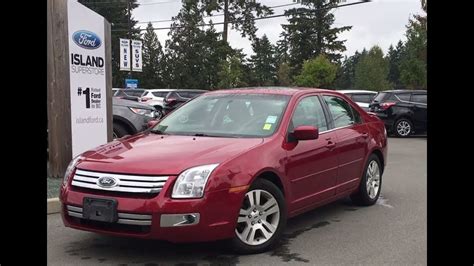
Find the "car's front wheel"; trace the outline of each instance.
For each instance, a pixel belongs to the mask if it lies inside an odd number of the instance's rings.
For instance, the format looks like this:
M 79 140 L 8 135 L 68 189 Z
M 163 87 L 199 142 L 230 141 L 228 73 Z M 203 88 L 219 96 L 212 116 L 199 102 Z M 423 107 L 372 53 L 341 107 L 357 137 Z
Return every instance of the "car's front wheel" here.
M 286 210 L 286 206 L 283 194 L 279 188 L 271 182 L 265 179 L 257 179 L 251 186 L 249 190 L 246 194 L 242 205 L 240 209 L 235 232 L 235 236 L 232 240 L 232 245 L 235 251 L 246 254 L 263 252 L 267 250 L 278 241 L 285 227 L 287 217 Z

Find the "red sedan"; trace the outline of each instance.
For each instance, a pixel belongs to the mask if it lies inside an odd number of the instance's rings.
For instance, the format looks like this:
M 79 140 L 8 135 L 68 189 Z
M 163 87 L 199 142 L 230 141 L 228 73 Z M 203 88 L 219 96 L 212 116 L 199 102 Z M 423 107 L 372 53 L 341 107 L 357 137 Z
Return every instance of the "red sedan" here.
M 383 121 L 366 112 L 344 95 L 331 90 L 283 88 L 255 88 L 208 92 L 194 99 L 167 116 L 147 131 L 119 139 L 86 152 L 73 159 L 66 172 L 60 195 L 64 225 L 77 229 L 120 236 L 161 239 L 174 242 L 207 241 L 227 239 L 237 251 L 248 253 L 261 252 L 271 247 L 281 235 L 288 218 L 349 195 L 356 204 L 372 206 L 379 198 L 387 152 L 387 138 Z

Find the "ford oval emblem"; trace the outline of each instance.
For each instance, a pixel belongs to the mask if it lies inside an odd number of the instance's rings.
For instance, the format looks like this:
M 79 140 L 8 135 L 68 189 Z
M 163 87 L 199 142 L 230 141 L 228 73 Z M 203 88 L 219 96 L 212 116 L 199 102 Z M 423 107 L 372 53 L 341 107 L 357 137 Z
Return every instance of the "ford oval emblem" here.
M 101 40 L 98 35 L 90 31 L 82 30 L 74 32 L 74 33 L 72 37 L 74 42 L 79 46 L 86 49 L 96 49 L 100 47 L 102 43 Z
M 109 176 L 101 176 L 97 181 L 97 185 L 104 188 L 110 188 L 115 187 L 118 183 L 116 179 L 116 178 Z

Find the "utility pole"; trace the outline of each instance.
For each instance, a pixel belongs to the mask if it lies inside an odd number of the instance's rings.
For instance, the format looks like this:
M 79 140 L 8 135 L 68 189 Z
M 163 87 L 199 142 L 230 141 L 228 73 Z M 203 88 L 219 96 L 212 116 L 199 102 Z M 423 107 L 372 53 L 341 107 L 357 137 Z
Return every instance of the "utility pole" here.
M 129 77 L 131 80 L 132 76 L 132 70 L 133 60 L 133 56 L 131 56 L 133 53 L 132 49 L 131 30 L 131 0 L 127 0 L 127 4 L 128 20 L 128 32 L 129 46 L 130 56 L 129 61 L 130 59 L 130 66 Z
M 227 43 L 228 27 L 228 10 L 229 0 L 224 0 L 224 11 L 223 32 L 223 41 Z

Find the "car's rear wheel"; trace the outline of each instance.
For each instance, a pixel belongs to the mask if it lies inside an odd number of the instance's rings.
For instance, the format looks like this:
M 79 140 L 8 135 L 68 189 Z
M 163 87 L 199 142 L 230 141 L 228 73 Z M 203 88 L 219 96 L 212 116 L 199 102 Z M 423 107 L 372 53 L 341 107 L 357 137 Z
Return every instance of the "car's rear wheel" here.
M 381 191 L 382 179 L 382 166 L 379 159 L 375 154 L 371 154 L 367 162 L 357 193 L 351 196 L 352 201 L 357 205 L 368 206 L 375 204 L 379 197 Z
M 401 118 L 395 122 L 394 129 L 394 134 L 398 137 L 406 137 L 410 136 L 413 132 L 413 125 L 411 121 L 405 118 Z
M 240 209 L 235 232 L 235 236 L 232 240 L 232 245 L 235 251 L 241 253 L 246 254 L 264 252 L 277 242 L 281 235 L 286 224 L 287 215 L 286 212 L 286 206 L 283 194 L 277 186 L 271 182 L 265 179 L 257 179 L 251 186 L 249 190 L 246 194 L 242 205 Z

